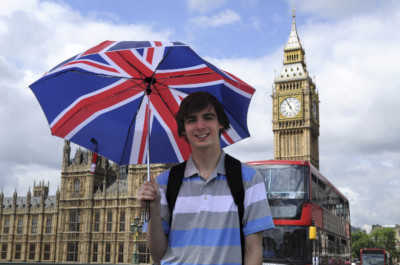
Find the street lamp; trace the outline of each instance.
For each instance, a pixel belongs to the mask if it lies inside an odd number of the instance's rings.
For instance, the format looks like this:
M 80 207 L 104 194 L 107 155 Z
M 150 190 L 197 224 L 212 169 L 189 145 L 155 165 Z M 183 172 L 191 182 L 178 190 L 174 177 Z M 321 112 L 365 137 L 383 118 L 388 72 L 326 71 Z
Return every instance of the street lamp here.
M 135 221 L 130 224 L 131 233 L 134 235 L 135 246 L 134 244 L 134 251 L 132 255 L 132 264 L 139 264 L 139 263 L 138 244 L 137 238 L 142 232 L 142 225 L 139 220 L 139 217 L 135 217 L 134 220 Z

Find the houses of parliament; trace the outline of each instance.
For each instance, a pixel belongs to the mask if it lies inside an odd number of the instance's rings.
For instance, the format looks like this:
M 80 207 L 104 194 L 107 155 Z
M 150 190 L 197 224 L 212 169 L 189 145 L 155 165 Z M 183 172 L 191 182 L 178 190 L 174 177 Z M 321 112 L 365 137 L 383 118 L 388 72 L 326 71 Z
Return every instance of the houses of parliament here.
M 136 199 L 137 188 L 147 179 L 147 165 L 123 166 L 116 166 L 104 158 L 98 159 L 94 174 L 90 172 L 92 161 L 93 152 L 79 149 L 71 159 L 71 147 L 69 142 L 65 141 L 63 152 L 63 156 L 61 176 L 61 186 L 54 195 L 49 195 L 49 185 L 42 182 L 33 184 L 33 192 L 29 191 L 25 196 L 18 196 L 17 192 L 10 198 L 5 198 L 3 192 L 0 193 L 0 222 L 0 262 L 8 261 L 17 262 L 53 262 L 106 263 L 131 263 L 135 247 L 137 248 L 140 263 L 150 263 L 150 256 L 147 250 L 144 235 L 131 233 L 130 225 L 136 218 L 143 224 L 144 214 Z M 162 164 L 152 164 L 151 169 L 153 173 L 158 174 L 165 170 L 168 165 Z
M 147 178 L 147 165 L 118 166 L 99 156 L 94 174 L 90 172 L 93 152 L 79 149 L 72 157 L 70 142 L 64 142 L 61 176 L 61 184 L 55 195 L 49 194 L 49 183 L 34 183 L 32 193 L 30 190 L 22 196 L 15 191 L 12 197 L 5 197 L 2 191 L 0 195 L 0 257 L 0 262 L 83 263 L 130 263 L 134 260 L 132 253 L 138 253 L 138 263 L 152 263 L 147 249 L 144 234 L 131 232 L 131 225 L 135 220 L 143 223 L 145 215 L 136 198 L 137 190 Z M 319 105 L 318 94 L 314 84 L 308 73 L 305 61 L 305 53 L 298 36 L 293 12 L 293 21 L 289 39 L 284 49 L 284 57 L 282 71 L 275 77 L 272 95 L 272 118 L 274 138 L 274 159 L 307 160 L 319 167 L 318 141 L 319 133 Z M 161 164 L 151 164 L 151 172 L 157 176 L 171 165 Z

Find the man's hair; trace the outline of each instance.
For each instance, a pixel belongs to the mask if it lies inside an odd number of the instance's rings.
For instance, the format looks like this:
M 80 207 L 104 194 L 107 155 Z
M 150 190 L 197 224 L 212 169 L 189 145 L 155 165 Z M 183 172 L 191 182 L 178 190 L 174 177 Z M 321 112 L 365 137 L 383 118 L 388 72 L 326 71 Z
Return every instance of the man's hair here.
M 203 110 L 209 107 L 213 107 L 215 110 L 219 124 L 220 124 L 224 127 L 220 130 L 220 134 L 230 128 L 229 120 L 225 112 L 222 104 L 211 94 L 203 91 L 198 91 L 200 92 L 195 92 L 190 94 L 182 100 L 180 107 L 176 115 L 176 118 L 179 136 L 184 136 L 185 129 L 184 126 L 184 121 L 188 116 L 192 114 Z

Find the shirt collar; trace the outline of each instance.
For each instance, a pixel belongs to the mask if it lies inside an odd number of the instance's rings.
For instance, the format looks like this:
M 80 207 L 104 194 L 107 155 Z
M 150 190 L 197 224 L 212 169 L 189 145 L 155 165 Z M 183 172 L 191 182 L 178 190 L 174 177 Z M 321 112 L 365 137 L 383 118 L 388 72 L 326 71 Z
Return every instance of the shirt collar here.
M 190 177 L 194 175 L 199 175 L 200 177 L 200 174 L 193 160 L 192 156 L 191 154 L 186 164 L 185 170 L 184 173 L 184 177 L 186 178 Z M 216 168 L 212 174 L 210 175 L 209 180 L 215 177 L 219 174 L 224 175 L 226 175 L 225 166 L 224 167 L 225 157 L 226 154 L 225 154 L 224 150 L 222 150 L 221 155 Z

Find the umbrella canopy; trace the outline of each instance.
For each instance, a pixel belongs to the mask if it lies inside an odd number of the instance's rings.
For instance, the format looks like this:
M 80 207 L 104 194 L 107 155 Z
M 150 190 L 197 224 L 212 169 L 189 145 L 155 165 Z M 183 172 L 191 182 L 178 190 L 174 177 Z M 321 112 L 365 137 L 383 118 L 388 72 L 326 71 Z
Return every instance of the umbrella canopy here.
M 156 42 L 146 41 L 138 42 L 128 41 L 124 42 L 106 41 L 69 59 L 55 67 L 30 86 L 46 115 L 52 134 L 68 140 L 95 152 L 120 165 L 151 163 L 173 163 L 185 161 L 190 156 L 190 148 L 186 140 L 178 136 L 175 115 L 183 98 L 196 91 L 206 91 L 212 94 L 223 104 L 232 127 L 221 136 L 221 146 L 224 147 L 249 136 L 247 125 L 247 110 L 255 89 L 233 75 L 219 69 L 197 55 L 189 46 L 179 42 Z

